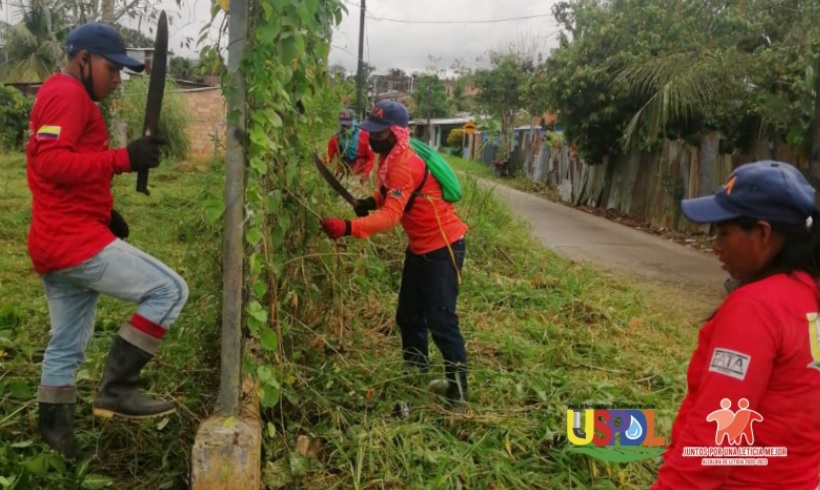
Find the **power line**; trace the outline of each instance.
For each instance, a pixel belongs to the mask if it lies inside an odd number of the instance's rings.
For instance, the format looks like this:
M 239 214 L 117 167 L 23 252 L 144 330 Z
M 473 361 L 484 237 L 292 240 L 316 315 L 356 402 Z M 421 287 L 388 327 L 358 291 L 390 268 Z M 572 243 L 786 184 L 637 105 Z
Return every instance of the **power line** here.
M 498 19 L 482 20 L 411 20 L 377 17 L 367 14 L 369 18 L 375 21 L 379 21 L 410 24 L 489 24 L 532 19 L 537 18 L 552 17 L 552 14 L 543 14 L 515 17 Z
M 335 48 L 355 58 L 357 58 L 356 54 L 351 52 L 345 48 L 338 45 L 332 44 L 331 43 L 331 47 Z

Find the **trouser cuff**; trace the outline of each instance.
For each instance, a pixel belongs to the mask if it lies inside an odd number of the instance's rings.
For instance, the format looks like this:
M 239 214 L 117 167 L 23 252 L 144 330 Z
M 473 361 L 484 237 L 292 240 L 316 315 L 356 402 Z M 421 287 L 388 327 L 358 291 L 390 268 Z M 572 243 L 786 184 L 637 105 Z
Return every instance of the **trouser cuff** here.
M 39 385 L 37 396 L 37 401 L 42 403 L 57 404 L 71 404 L 76 403 L 76 388 L 73 386 L 60 386 L 56 387 Z
M 129 343 L 149 354 L 154 355 L 159 348 L 162 341 L 161 339 L 151 336 L 127 322 L 125 322 L 121 327 L 118 333 L 119 336 Z

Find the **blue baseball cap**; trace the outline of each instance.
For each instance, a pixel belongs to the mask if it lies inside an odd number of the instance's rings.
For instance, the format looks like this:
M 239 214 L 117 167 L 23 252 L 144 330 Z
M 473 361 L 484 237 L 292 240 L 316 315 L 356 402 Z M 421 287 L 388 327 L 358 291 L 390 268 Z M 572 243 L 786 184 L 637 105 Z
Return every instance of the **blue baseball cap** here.
M 727 181 L 714 195 L 691 199 L 684 199 L 681 203 L 683 214 L 691 221 L 697 223 L 714 223 L 736 219 L 741 217 L 763 220 L 772 223 L 797 225 L 805 223 L 815 210 L 815 190 L 798 169 L 787 163 L 767 160 L 741 165 L 732 173 Z
M 145 65 L 128 55 L 122 38 L 115 29 L 108 25 L 100 23 L 89 23 L 77 27 L 70 31 L 67 37 L 66 53 L 72 54 L 85 50 L 91 53 L 100 55 L 112 62 L 136 72 L 143 72 Z
M 365 121 L 359 126 L 364 130 L 371 133 L 377 133 L 382 131 L 391 126 L 407 127 L 409 122 L 409 115 L 405 106 L 400 103 L 390 100 L 384 100 L 376 103 Z
M 339 123 L 341 126 L 350 127 L 354 124 L 355 120 L 355 113 L 349 109 L 345 109 L 340 112 L 339 117 Z

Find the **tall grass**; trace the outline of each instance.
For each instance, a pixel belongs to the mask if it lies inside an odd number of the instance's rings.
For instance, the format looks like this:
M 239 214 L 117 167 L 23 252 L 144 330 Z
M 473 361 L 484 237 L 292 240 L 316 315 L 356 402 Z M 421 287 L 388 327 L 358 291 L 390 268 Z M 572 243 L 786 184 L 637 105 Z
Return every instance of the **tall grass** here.
M 159 126 L 159 135 L 168 142 L 164 148 L 164 155 L 173 160 L 180 160 L 185 159 L 190 148 L 190 144 L 186 130 L 190 120 L 187 107 L 175 84 L 167 80 L 164 94 Z M 122 145 L 141 137 L 143 128 L 149 81 L 149 77 L 133 77 L 119 87 L 112 101 L 113 111 L 115 118 L 125 123 L 127 132 L 127 141 L 118 142 Z
M 652 309 L 645 289 L 632 280 L 616 277 L 562 259 L 536 245 L 523 223 L 469 179 L 458 210 L 470 226 L 459 309 L 469 357 L 472 416 L 452 416 L 426 388 L 428 381 L 441 376 L 441 359 L 431 344 L 432 362 L 440 367 L 428 376 L 403 369 L 399 338 L 393 320 L 405 244 L 400 229 L 362 241 L 307 240 L 303 257 L 286 269 L 284 280 L 294 289 L 292 307 L 282 312 L 285 346 L 275 359 L 283 384 L 282 404 L 262 412 L 267 422 L 265 488 L 487 488 L 554 488 L 558 489 L 645 488 L 653 480 L 658 460 L 621 465 L 598 462 L 570 452 L 565 441 L 566 409 L 571 403 L 655 404 L 660 432 L 668 436 L 672 418 L 684 391 L 684 365 L 695 337 L 682 316 Z M 305 212 L 351 217 L 334 196 L 318 186 Z M 317 185 L 307 176 L 304 185 Z

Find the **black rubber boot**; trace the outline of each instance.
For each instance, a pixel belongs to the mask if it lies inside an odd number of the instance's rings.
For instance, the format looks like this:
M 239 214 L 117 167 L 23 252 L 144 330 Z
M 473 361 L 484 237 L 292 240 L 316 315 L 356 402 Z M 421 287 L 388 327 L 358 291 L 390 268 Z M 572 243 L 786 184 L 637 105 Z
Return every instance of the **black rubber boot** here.
M 138 389 L 140 372 L 147 363 L 154 356 L 122 338 L 124 326 L 114 340 L 107 358 L 103 378 L 99 389 L 94 398 L 93 405 L 93 415 L 104 418 L 110 418 L 115 415 L 131 418 L 147 418 L 165 415 L 176 411 L 173 402 L 154 400 L 141 394 Z
M 466 366 L 460 363 L 453 365 L 446 365 L 445 370 L 448 383 L 447 389 L 445 393 L 445 397 L 447 401 L 448 408 L 452 411 L 457 413 L 466 414 L 469 410 L 466 404 L 467 396 L 467 385 Z
M 38 391 L 39 412 L 38 417 L 38 422 L 40 434 L 44 442 L 53 449 L 63 455 L 66 459 L 73 460 L 77 458 L 78 454 L 74 431 L 74 414 L 76 402 L 76 392 L 74 387 L 49 387 L 41 386 Z

